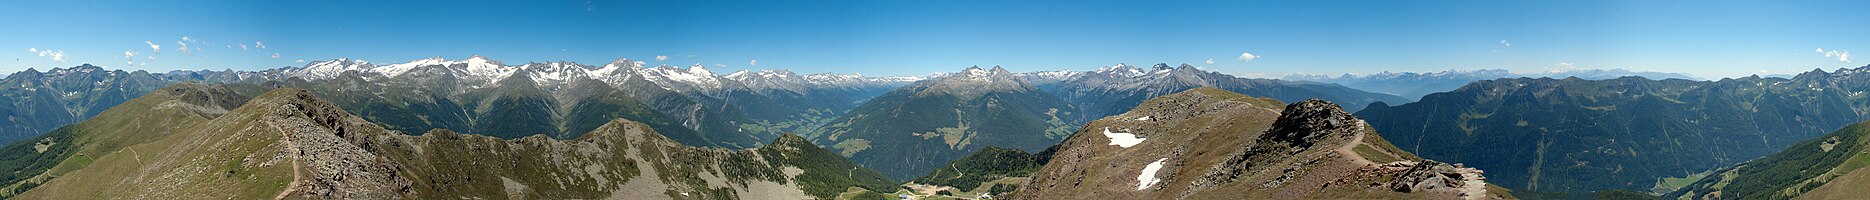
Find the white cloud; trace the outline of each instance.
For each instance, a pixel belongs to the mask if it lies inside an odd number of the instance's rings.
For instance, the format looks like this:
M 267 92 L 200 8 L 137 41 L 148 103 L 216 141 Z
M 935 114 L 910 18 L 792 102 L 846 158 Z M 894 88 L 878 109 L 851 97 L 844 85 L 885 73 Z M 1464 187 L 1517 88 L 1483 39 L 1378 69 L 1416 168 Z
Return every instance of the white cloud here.
M 193 56 L 194 51 L 191 50 L 188 44 L 183 41 L 178 41 L 176 43 L 181 46 L 177 50 L 187 55 L 192 56 Z M 186 37 L 183 39 L 186 40 Z
M 726 65 L 722 64 L 716 64 L 713 66 L 718 67 L 726 67 Z
M 248 46 L 246 44 L 242 43 L 243 44 L 238 44 L 241 49 L 244 50 L 249 50 Z
M 1245 62 L 1250 61 L 1254 59 L 1260 58 L 1261 57 L 1256 55 L 1249 53 L 1251 52 L 1243 52 L 1238 58 L 1239 61 Z
M 199 42 L 195 40 L 190 38 L 189 36 L 184 36 L 180 39 L 183 41 L 194 43 L 192 42 Z
M 302 59 L 298 59 L 298 60 L 293 61 L 296 63 L 302 63 L 306 61 Z
M 1215 61 L 1211 58 L 1205 61 L 1206 64 L 1210 64 L 1211 65 L 1215 63 Z
M 655 60 L 660 61 L 665 61 L 669 59 L 669 57 L 665 55 L 657 55 L 655 58 Z
M 153 52 L 158 53 L 160 53 L 161 49 L 161 46 L 150 41 L 146 41 L 146 44 L 151 48 Z
M 277 53 L 273 53 L 270 58 L 277 59 L 281 57 L 280 54 Z
M 1829 51 L 1819 48 L 1815 50 L 1827 58 L 1832 58 L 1836 59 L 1841 62 L 1850 63 L 1852 62 L 1850 52 L 1846 51 L 1840 51 L 1836 49 L 1828 50 Z
M 255 47 L 260 49 L 264 49 L 268 48 L 261 42 L 257 42 L 256 40 L 255 45 Z
M 757 63 L 757 59 L 753 60 L 751 60 L 749 61 L 749 65 L 753 66 L 757 66 L 758 65 Z
M 1503 39 L 1499 41 L 1499 44 L 1506 48 L 1509 48 L 1513 45 L 1507 40 Z
M 49 49 L 41 50 L 34 48 L 29 48 L 29 51 L 33 51 L 38 57 L 49 58 L 57 62 L 65 62 L 65 52 L 61 50 L 53 50 Z
M 134 60 L 134 56 L 136 56 L 136 53 L 130 50 L 123 51 L 123 55 L 126 60 L 126 65 L 133 65 L 135 64 Z

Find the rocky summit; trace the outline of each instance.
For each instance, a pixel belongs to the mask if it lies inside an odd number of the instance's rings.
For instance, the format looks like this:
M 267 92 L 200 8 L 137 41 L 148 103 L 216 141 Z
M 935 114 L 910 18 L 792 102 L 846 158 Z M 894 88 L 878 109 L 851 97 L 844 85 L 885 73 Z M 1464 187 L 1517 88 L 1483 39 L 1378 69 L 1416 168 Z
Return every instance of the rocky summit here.
M 1309 100 L 1287 105 L 1272 99 L 1250 97 L 1215 88 L 1199 88 L 1188 91 L 1151 99 L 1129 112 L 1094 121 L 1059 145 L 1043 168 L 1032 174 L 1029 183 L 1004 197 L 1016 199 L 1101 198 L 1138 199 L 1238 199 L 1247 198 L 1302 199 L 1384 198 L 1407 199 L 1512 199 L 1505 190 L 1487 184 L 1481 170 L 1422 159 L 1392 146 L 1365 123 L 1330 102 Z

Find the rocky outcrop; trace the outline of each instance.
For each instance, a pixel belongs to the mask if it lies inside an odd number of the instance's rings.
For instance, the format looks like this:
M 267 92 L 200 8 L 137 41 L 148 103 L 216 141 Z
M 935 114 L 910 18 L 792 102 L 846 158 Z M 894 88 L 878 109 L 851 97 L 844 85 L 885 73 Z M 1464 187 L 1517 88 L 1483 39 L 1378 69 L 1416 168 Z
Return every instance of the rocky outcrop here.
M 1349 113 L 1342 110 L 1338 105 L 1316 99 L 1311 99 L 1289 105 L 1283 110 L 1278 119 L 1268 131 L 1258 139 L 1263 142 L 1273 142 L 1289 144 L 1292 148 L 1301 149 L 1309 148 L 1323 140 L 1344 139 L 1354 136 L 1364 131 L 1361 120 L 1357 119 Z
M 1367 124 L 1336 105 L 1322 100 L 1308 100 L 1286 105 L 1274 100 L 1248 97 L 1214 88 L 1202 88 L 1152 99 L 1127 113 L 1094 121 L 1058 147 L 1057 154 L 1018 191 L 1004 197 L 1015 199 L 1063 199 L 1086 198 L 1149 199 L 1356 199 L 1385 198 L 1422 199 L 1489 199 L 1512 198 L 1501 191 L 1487 191 L 1478 170 L 1424 160 L 1394 147 L 1371 130 Z M 1127 147 L 1112 144 L 1104 130 L 1133 134 L 1144 141 Z
M 287 153 L 294 158 L 293 180 L 280 197 L 301 197 L 317 199 L 382 199 L 412 195 L 412 181 L 401 175 L 401 166 L 356 145 L 345 136 L 361 137 L 349 131 L 360 129 L 353 127 L 371 125 L 358 118 L 352 117 L 334 105 L 312 97 L 310 93 L 293 89 L 268 100 L 279 108 L 264 118 L 261 122 L 279 130 L 283 137 Z

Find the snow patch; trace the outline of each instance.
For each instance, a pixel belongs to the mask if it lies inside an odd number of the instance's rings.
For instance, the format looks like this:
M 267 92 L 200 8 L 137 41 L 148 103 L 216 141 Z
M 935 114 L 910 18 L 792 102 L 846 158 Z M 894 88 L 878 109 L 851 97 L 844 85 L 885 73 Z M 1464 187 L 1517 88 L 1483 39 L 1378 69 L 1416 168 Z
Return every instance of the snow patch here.
M 1103 131 L 1103 135 L 1107 137 L 1111 140 L 1111 145 L 1117 145 L 1123 148 L 1131 147 L 1144 141 L 1147 138 L 1138 138 L 1135 134 L 1129 133 L 1115 133 L 1110 131 L 1108 127 L 1105 127 Z
M 1137 178 L 1138 182 L 1137 190 L 1143 190 L 1148 188 L 1161 181 L 1162 180 L 1156 178 L 1156 175 L 1161 168 L 1166 158 L 1162 158 L 1147 165 L 1142 170 Z
M 1144 116 L 1142 117 L 1137 118 L 1134 120 L 1141 121 L 1147 121 L 1152 119 L 1151 116 Z

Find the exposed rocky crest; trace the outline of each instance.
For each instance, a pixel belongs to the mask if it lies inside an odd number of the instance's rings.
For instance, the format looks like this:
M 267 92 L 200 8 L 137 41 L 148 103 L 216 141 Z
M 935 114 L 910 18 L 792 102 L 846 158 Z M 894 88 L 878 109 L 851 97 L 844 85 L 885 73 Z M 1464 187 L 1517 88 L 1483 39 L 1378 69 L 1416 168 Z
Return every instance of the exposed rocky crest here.
M 1031 182 L 1007 197 L 1018 199 L 1097 198 L 1166 199 L 1235 199 L 1243 197 L 1283 199 L 1383 198 L 1476 199 L 1512 198 L 1500 189 L 1489 190 L 1476 170 L 1423 160 L 1391 146 L 1361 121 L 1330 102 L 1310 100 L 1283 106 L 1277 100 L 1249 97 L 1215 88 L 1201 88 L 1151 99 L 1127 113 L 1094 121 L 1060 145 L 1057 152 L 1045 166 L 1031 177 Z M 1117 145 L 1126 133 L 1143 140 L 1133 146 Z

